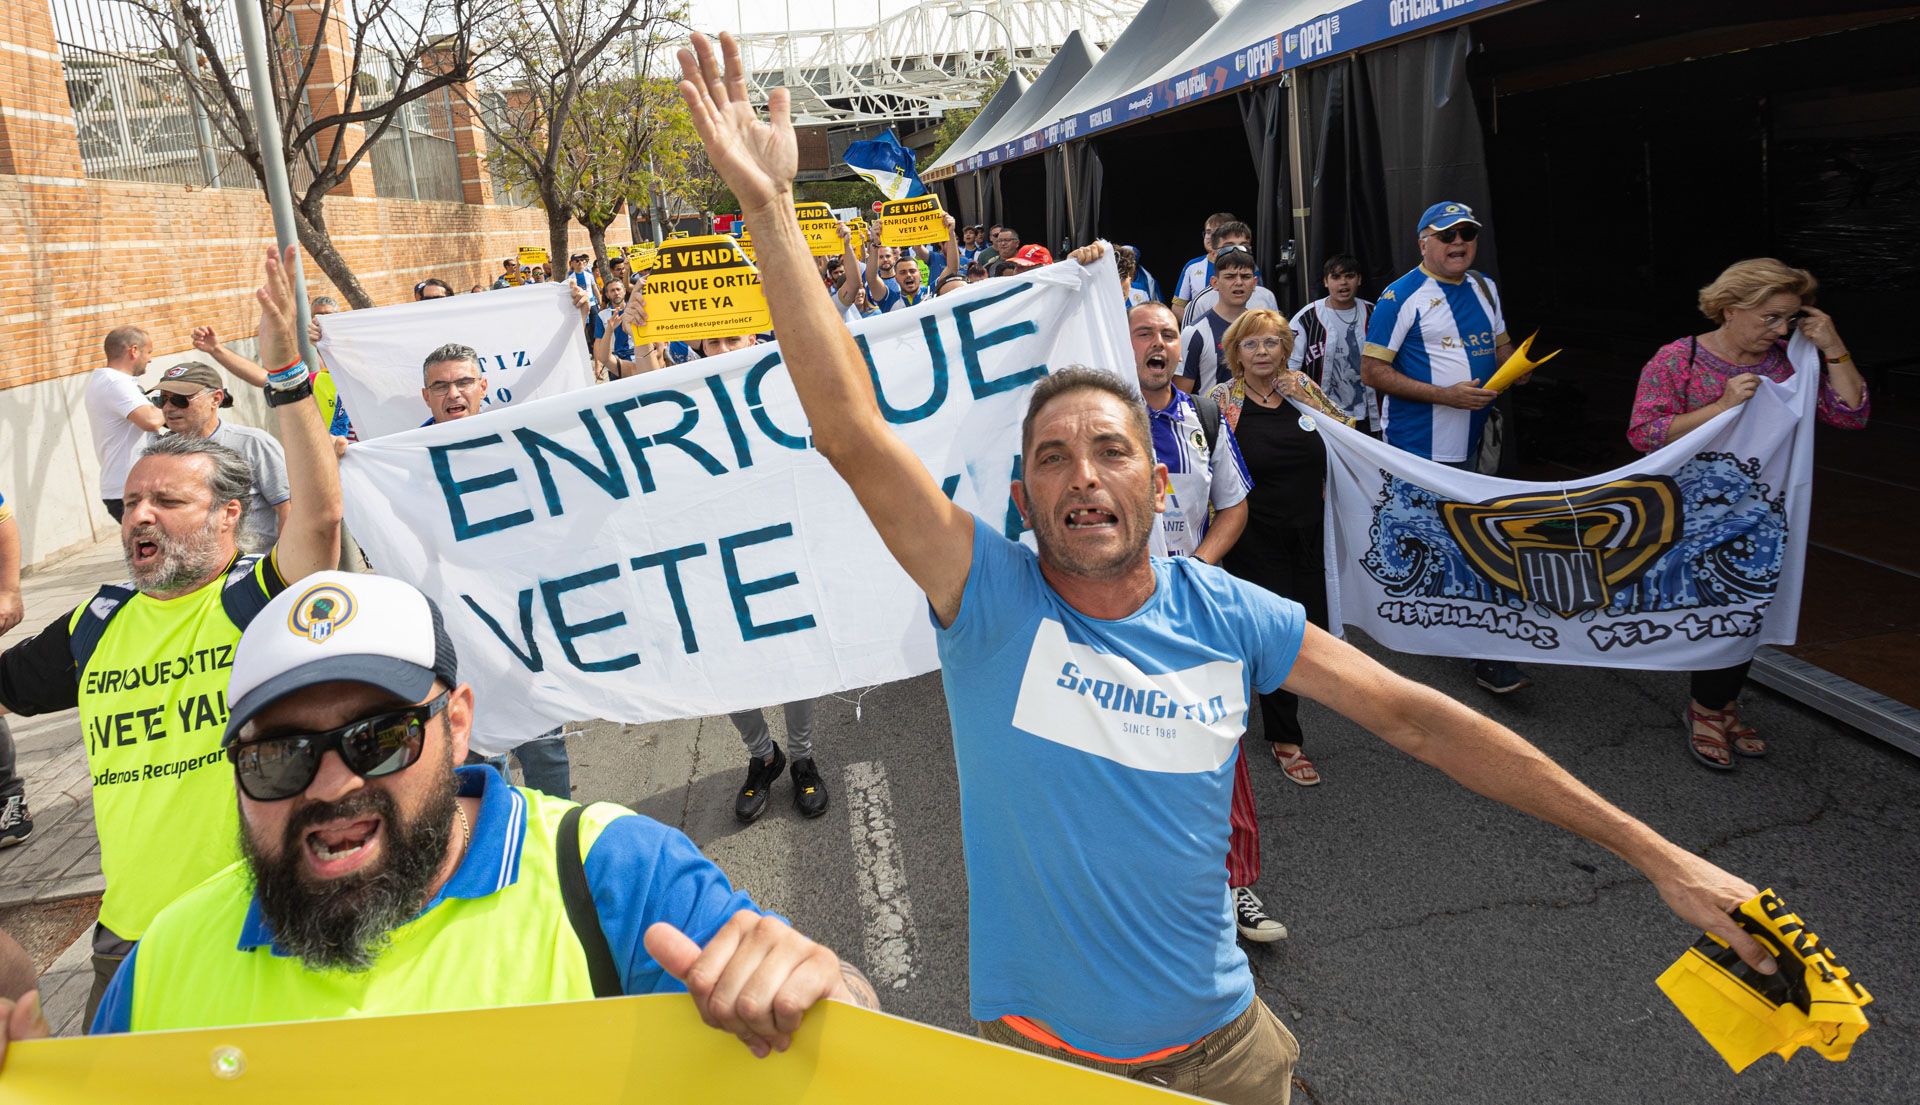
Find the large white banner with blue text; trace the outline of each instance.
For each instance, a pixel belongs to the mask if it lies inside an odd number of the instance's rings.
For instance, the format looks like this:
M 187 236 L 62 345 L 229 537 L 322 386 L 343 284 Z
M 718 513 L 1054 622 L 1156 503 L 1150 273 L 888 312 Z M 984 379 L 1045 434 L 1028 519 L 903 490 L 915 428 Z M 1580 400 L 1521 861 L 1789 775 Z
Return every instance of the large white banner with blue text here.
M 1715 669 L 1743 662 L 1762 644 L 1793 642 L 1797 629 L 1812 472 L 1813 415 L 1821 376 L 1817 351 L 1797 334 L 1788 350 L 1797 372 L 1784 384 L 1763 381 L 1752 399 L 1625 468 L 1567 483 L 1523 483 L 1470 473 L 1422 460 L 1319 416 L 1314 419 L 1328 447 L 1327 536 L 1329 607 L 1334 617 L 1398 651 L 1447 656 L 1665 670 Z
M 375 570 L 413 582 L 439 604 L 478 702 L 475 747 L 496 753 L 574 718 L 637 722 L 707 715 L 807 698 L 921 674 L 937 666 L 926 602 L 883 545 L 845 483 L 809 444 L 809 429 L 776 344 L 763 346 L 355 444 L 341 463 L 348 521 Z M 1123 369 L 1131 360 L 1117 274 L 1110 256 L 1093 267 L 1059 263 L 1026 276 L 993 280 L 852 327 L 873 371 L 884 416 L 955 502 L 1017 535 L 1023 527 L 1008 489 L 1019 471 L 1019 432 L 1028 392 L 1050 370 L 1076 363 Z
M 583 320 L 563 282 L 509 288 L 321 316 L 318 352 L 333 374 L 357 437 L 363 441 L 419 427 L 430 415 L 422 390 L 424 359 L 446 342 L 474 348 L 487 388 L 481 404 L 488 408 L 511 405 L 588 386 L 593 379 Z

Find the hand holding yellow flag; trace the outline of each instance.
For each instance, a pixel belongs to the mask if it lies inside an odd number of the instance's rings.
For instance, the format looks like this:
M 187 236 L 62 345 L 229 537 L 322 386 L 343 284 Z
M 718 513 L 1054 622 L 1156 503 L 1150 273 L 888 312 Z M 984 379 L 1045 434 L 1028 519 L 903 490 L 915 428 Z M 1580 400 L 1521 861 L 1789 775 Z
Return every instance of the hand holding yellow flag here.
M 1555 357 L 1562 350 L 1556 350 L 1536 360 L 1530 359 L 1530 345 L 1538 335 L 1537 331 L 1527 337 L 1482 387 L 1500 393 L 1521 378 Z

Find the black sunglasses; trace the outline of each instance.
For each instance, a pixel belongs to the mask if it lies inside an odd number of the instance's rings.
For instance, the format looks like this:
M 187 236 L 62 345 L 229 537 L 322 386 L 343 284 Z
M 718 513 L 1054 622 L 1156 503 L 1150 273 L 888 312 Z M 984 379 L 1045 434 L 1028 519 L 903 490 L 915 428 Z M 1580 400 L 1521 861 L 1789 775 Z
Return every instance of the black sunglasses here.
M 427 722 L 446 709 L 451 691 L 444 692 L 429 702 L 359 720 L 326 732 L 271 737 L 229 745 L 226 751 L 241 790 L 254 801 L 279 801 L 301 793 L 313 782 L 326 752 L 336 750 L 347 767 L 363 778 L 376 778 L 400 772 L 417 762 L 422 754 Z
M 1479 233 L 1479 226 L 1469 223 L 1453 227 L 1429 231 L 1431 236 L 1446 244 L 1452 244 L 1457 240 L 1467 242 L 1475 241 Z
M 182 395 L 164 392 L 156 392 L 151 396 L 154 406 L 162 408 L 170 406 L 179 409 L 188 409 L 194 400 L 214 389 L 205 389 L 192 395 Z

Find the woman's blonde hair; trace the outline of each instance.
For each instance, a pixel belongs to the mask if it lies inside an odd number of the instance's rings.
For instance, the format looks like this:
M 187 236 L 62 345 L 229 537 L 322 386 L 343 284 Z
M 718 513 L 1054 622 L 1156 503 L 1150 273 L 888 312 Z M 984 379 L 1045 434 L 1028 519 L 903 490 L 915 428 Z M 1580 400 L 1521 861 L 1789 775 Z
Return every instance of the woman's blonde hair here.
M 1709 284 L 1699 290 L 1698 305 L 1701 312 L 1710 322 L 1722 323 L 1729 308 L 1752 309 L 1773 296 L 1784 293 L 1798 296 L 1804 304 L 1811 304 L 1819 284 L 1809 271 L 1789 266 L 1776 259 L 1763 257 L 1743 260 L 1730 265 Z
M 1244 338 L 1269 331 L 1275 331 L 1281 339 L 1280 364 L 1278 371 L 1285 371 L 1285 361 L 1290 357 L 1294 341 L 1294 335 L 1285 316 L 1274 310 L 1262 309 L 1249 309 L 1231 324 L 1222 339 L 1222 345 L 1228 367 L 1235 381 L 1243 378 L 1244 368 L 1240 356 L 1239 343 Z

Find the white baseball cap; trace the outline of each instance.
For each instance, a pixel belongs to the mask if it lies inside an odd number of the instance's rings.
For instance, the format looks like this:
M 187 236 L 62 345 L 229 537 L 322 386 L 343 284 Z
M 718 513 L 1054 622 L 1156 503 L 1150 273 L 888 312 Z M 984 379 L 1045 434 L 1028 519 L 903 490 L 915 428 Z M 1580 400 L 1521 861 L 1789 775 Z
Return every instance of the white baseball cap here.
M 319 684 L 340 681 L 368 684 L 411 702 L 423 699 L 437 678 L 450 689 L 458 684 L 455 652 L 436 604 L 408 583 L 379 575 L 324 571 L 302 578 L 268 603 L 248 625 L 237 647 L 227 691 L 231 709 L 224 740 L 230 743 L 253 716 L 285 695 Z

